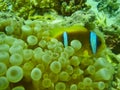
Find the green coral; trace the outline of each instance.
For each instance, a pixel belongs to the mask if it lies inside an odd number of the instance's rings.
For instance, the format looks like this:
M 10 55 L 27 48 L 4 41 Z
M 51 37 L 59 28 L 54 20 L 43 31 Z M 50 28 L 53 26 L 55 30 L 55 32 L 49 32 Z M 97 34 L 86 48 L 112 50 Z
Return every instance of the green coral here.
M 1 11 L 5 11 L 14 12 L 16 15 L 26 19 L 31 18 L 33 19 L 33 16 L 37 17 L 36 16 L 38 17 L 36 18 L 41 18 L 44 13 L 49 12 L 52 10 L 54 10 L 58 13 L 63 15 L 67 15 L 67 16 L 72 14 L 74 12 L 85 7 L 88 7 L 86 6 L 85 5 L 86 0 L 69 0 L 71 1 L 65 0 L 66 1 L 62 0 L 25 0 L 27 1 L 21 0 L 5 0 L 3 1 L 1 0 L 0 5 Z
M 61 3 L 61 13 L 64 15 L 70 15 L 74 12 L 82 8 L 86 7 L 85 4 L 86 0 L 59 0 L 64 2 Z
M 97 7 L 99 11 L 103 11 L 109 13 L 111 13 L 111 15 L 116 15 L 114 14 L 118 11 L 119 7 L 119 3 L 117 1 L 119 0 L 100 0 L 97 6 Z

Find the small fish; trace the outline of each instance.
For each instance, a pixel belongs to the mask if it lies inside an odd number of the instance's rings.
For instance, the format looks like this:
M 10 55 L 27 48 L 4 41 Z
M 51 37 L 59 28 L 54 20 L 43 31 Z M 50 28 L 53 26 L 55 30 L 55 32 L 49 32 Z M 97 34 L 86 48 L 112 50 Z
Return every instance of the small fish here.
M 63 41 L 64 47 L 68 46 L 68 36 L 67 32 L 63 32 Z
M 92 51 L 93 54 L 96 54 L 97 48 L 97 37 L 96 33 L 91 31 L 90 34 L 90 44 Z

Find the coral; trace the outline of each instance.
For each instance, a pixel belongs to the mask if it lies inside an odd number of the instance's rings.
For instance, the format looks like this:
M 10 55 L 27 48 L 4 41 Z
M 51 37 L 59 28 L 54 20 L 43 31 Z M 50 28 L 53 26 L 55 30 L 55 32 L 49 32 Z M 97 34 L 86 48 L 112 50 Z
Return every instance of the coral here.
M 118 54 L 120 53 L 119 50 L 120 52 L 119 46 L 120 42 L 119 44 L 119 36 L 120 32 L 119 21 L 120 23 L 119 15 L 120 17 L 119 3 L 120 1 L 118 0 L 93 0 L 95 1 L 91 0 L 89 0 L 91 1 L 86 3 L 89 5 L 91 5 L 91 10 L 96 14 L 95 17 L 95 21 L 94 19 L 93 24 L 88 24 L 90 23 L 86 24 L 86 27 L 92 26 L 93 25 L 94 27 L 93 29 L 97 28 L 98 29 L 104 33 L 106 43 L 107 47 L 109 47 L 112 51 L 113 53 Z
M 86 7 L 85 6 L 85 4 L 86 0 L 73 0 L 67 1 L 69 0 L 63 0 L 65 1 L 60 0 L 61 2 L 61 11 L 62 15 L 71 15 L 71 14 L 79 9 Z
M 100 0 L 100 1 L 97 6 L 98 10 L 100 11 L 104 10 L 103 11 L 107 13 L 111 13 L 111 15 L 116 15 L 114 14 L 118 11 L 119 7 L 119 2 L 118 4 L 117 0 L 110 0 L 112 1 L 106 0 L 107 1 L 103 0 Z
M 0 0 L 0 90 L 54 90 L 109 90 L 120 90 L 120 51 L 119 47 L 120 43 L 120 13 L 119 4 L 120 0 Z M 91 31 L 95 35 L 91 35 Z M 90 45 L 95 44 L 92 46 Z
M 107 26 L 106 23 L 107 25 L 106 21 L 106 17 L 104 13 L 102 11 L 102 13 L 96 16 L 96 18 L 95 23 L 96 23 L 98 27 L 103 27 L 103 28 Z
M 84 26 L 92 30 L 95 28 L 94 23 L 96 16 L 95 18 L 95 13 L 92 11 L 87 11 L 79 10 L 77 11 L 71 15 L 72 16 L 65 18 L 67 17 L 64 17 L 65 21 L 64 19 L 65 22 L 61 23 L 64 25 L 64 24 L 68 26 L 71 26 L 75 24 L 80 24 L 78 25 Z
M 119 35 L 116 35 L 116 34 L 112 32 L 112 33 L 108 35 L 107 33 L 108 31 L 106 33 L 106 42 L 108 46 L 115 54 L 119 54 L 120 52 L 119 46 L 120 44 L 120 39 Z
M 27 1 L 21 0 L 6 0 L 2 1 L 2 0 L 0 2 L 0 9 L 1 11 L 5 11 L 14 12 L 16 15 L 25 19 L 32 18 L 30 19 L 34 19 L 38 18 L 41 19 L 45 18 L 52 19 L 53 19 L 53 17 L 51 18 L 51 16 L 50 15 L 46 15 L 46 17 L 41 16 L 47 12 L 50 13 L 50 12 L 55 10 L 58 13 L 62 15 L 68 15 L 66 16 L 70 15 L 76 11 L 83 8 L 87 8 L 87 6 L 85 4 L 86 0 L 69 0 L 71 1 L 65 0 L 25 0 Z

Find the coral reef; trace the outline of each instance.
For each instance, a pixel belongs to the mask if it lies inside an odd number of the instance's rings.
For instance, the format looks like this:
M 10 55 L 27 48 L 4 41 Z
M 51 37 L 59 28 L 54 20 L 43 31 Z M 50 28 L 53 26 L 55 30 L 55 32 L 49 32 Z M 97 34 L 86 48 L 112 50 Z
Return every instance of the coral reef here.
M 97 6 L 98 10 L 101 11 L 102 10 L 107 13 L 110 13 L 110 15 L 113 15 L 118 11 L 119 7 L 119 3 L 117 1 L 119 0 L 99 0 L 99 2 Z
M 58 0 L 0 0 L 0 90 L 120 90 L 120 51 L 119 47 L 120 43 L 120 18 L 119 0 Z
M 112 53 L 118 54 L 120 53 L 119 44 L 119 39 L 120 29 L 119 24 L 120 26 L 119 21 L 120 23 L 119 15 L 120 17 L 120 11 L 119 6 L 120 0 L 98 0 L 100 1 L 96 0 L 90 0 L 90 1 L 88 0 L 87 3 L 87 4 L 93 6 L 91 7 L 91 11 L 92 11 L 96 14 L 95 19 L 93 22 L 95 23 L 93 23 L 95 27 L 96 28 L 97 28 L 104 33 L 107 46 L 114 52 Z
M 87 8 L 87 6 L 85 4 L 86 0 L 69 0 L 71 1 L 67 0 L 25 0 L 27 1 L 21 0 L 6 0 L 2 1 L 2 0 L 0 2 L 0 10 L 2 11 L 6 11 L 13 12 L 18 16 L 26 19 L 31 18 L 33 18 L 33 16 L 41 18 L 43 17 L 41 16 L 47 12 L 51 12 L 49 11 L 54 10 L 61 15 L 67 15 L 67 16 L 72 14 L 74 12 L 78 10 L 83 8 Z

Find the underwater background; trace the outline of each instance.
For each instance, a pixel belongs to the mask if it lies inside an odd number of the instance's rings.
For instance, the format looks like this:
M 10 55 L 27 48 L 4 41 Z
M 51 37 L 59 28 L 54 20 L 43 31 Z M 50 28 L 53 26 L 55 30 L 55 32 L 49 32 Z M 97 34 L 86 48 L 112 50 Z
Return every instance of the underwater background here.
M 120 90 L 120 0 L 0 0 L 0 90 Z

